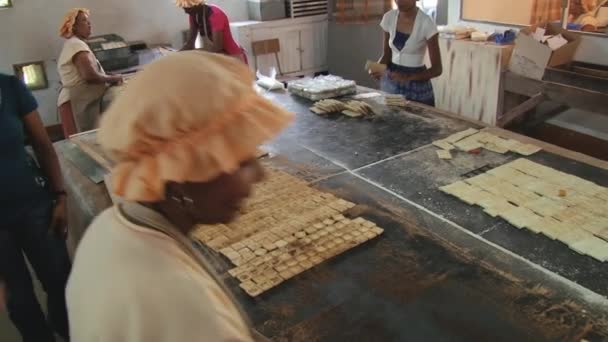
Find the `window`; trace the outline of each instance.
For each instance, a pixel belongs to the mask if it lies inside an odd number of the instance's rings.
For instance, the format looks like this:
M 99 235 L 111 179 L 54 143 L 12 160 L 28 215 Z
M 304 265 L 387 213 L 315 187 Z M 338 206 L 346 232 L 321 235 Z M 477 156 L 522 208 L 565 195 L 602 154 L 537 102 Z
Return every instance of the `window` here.
M 608 32 L 608 0 L 570 0 L 565 2 L 561 0 L 519 0 L 499 1 L 477 0 L 461 0 L 461 19 L 468 21 L 477 21 L 519 26 L 526 26 L 534 24 L 559 23 L 566 19 L 568 29 L 589 32 L 606 36 Z M 564 16 L 565 4 L 568 4 L 568 15 Z
M 334 15 L 338 23 L 366 23 L 378 21 L 383 16 L 385 12 L 391 9 L 392 4 L 394 4 L 394 0 L 335 0 L 335 8 Z
M 45 67 L 43 62 L 32 62 L 28 63 L 20 64 L 13 66 L 16 76 L 24 82 L 29 89 L 33 90 L 37 90 L 44 89 L 48 88 L 48 82 L 46 74 Z
M 461 5 L 461 19 L 469 21 L 476 21 L 492 23 L 497 23 L 509 25 L 524 26 L 530 25 L 538 20 L 544 20 L 548 21 L 559 20 L 561 7 L 561 0 L 519 0 L 499 1 L 477 0 L 462 0 Z
M 3 9 L 12 7 L 12 0 L 0 0 L 0 9 Z
M 607 35 L 608 33 L 608 0 L 570 0 L 568 10 L 568 29 Z

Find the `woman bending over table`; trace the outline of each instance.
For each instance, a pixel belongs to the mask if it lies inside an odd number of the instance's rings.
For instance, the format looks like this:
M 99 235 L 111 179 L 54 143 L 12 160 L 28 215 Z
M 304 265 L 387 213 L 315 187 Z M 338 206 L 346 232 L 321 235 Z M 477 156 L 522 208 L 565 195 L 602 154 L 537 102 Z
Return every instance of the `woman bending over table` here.
M 207 4 L 205 0 L 176 0 L 177 6 L 183 8 L 186 13 L 189 17 L 189 22 L 190 32 L 189 39 L 181 50 L 192 50 L 197 48 L 197 40 L 200 36 L 202 40 L 202 50 L 215 53 L 219 53 L 234 57 L 242 61 L 247 65 L 247 59 L 244 51 L 233 38 L 230 29 L 229 19 L 225 12 L 218 6 Z

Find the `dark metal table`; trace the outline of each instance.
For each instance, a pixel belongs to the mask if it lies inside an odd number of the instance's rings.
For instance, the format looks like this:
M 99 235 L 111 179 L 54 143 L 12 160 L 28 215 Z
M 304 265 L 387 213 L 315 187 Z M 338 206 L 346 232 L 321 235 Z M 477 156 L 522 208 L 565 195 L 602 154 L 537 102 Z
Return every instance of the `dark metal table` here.
M 225 272 L 230 267 L 222 257 L 202 248 L 249 314 L 257 330 L 267 337 L 277 340 L 335 341 L 340 340 L 376 341 L 433 340 L 575 340 L 589 333 L 604 336 L 608 288 L 608 266 L 573 252 L 563 245 L 523 230 L 514 229 L 505 222 L 485 215 L 481 209 L 469 206 L 438 191 L 437 187 L 456 181 L 468 172 L 485 165 L 497 166 L 512 160 L 518 156 L 486 153 L 479 155 L 458 154 L 451 162 L 441 161 L 436 156 L 431 142 L 470 127 L 482 128 L 478 124 L 460 119 L 428 107 L 413 105 L 403 111 L 391 111 L 369 100 L 382 114 L 370 122 L 342 117 L 321 118 L 308 112 L 310 102 L 284 94 L 268 93 L 269 98 L 297 114 L 296 122 L 266 148 L 274 155 L 266 163 L 309 181 L 313 185 L 359 204 L 352 210 L 385 228 L 385 234 L 380 238 L 310 270 L 255 299 L 248 298 Z M 93 184 L 61 156 L 72 200 L 70 209 L 81 213 L 79 223 L 84 223 L 111 204 L 103 184 Z M 605 164 L 544 144 L 545 150 L 529 159 L 608 186 L 608 172 Z M 57 144 L 61 155 L 68 142 Z M 74 235 L 82 234 L 83 226 Z

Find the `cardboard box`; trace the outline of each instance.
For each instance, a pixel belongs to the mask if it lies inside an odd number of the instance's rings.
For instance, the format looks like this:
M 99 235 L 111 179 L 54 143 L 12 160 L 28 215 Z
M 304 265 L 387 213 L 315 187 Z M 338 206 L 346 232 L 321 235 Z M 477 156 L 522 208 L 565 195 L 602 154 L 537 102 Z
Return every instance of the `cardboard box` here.
M 515 47 L 510 61 L 509 70 L 517 74 L 530 78 L 541 80 L 543 78 L 546 66 L 553 67 L 569 63 L 573 60 L 575 54 L 581 40 L 579 35 L 563 29 L 555 25 L 547 25 L 546 35 L 556 35 L 561 34 L 569 43 L 555 50 L 533 38 L 533 35 L 536 30 L 536 26 L 534 26 L 520 30 L 515 42 Z

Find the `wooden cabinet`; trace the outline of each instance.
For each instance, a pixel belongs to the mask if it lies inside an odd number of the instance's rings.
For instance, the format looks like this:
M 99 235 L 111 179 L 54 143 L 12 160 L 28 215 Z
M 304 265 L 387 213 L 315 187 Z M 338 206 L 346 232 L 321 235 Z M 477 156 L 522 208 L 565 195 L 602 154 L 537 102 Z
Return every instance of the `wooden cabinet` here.
M 279 54 L 279 59 L 284 76 L 296 76 L 312 74 L 327 70 L 328 15 L 321 15 L 311 17 L 279 20 L 263 22 L 255 21 L 237 22 L 231 23 L 231 31 L 236 41 L 247 51 L 250 67 L 255 71 L 255 59 L 252 53 L 252 42 L 273 39 L 279 39 L 281 50 Z M 264 55 L 257 58 L 258 70 L 267 75 L 271 67 L 276 67 L 276 60 L 274 55 Z
M 327 69 L 328 33 L 327 21 L 323 25 L 306 28 L 300 31 L 301 54 L 302 58 L 302 66 L 303 70 L 309 70 L 319 68 Z

